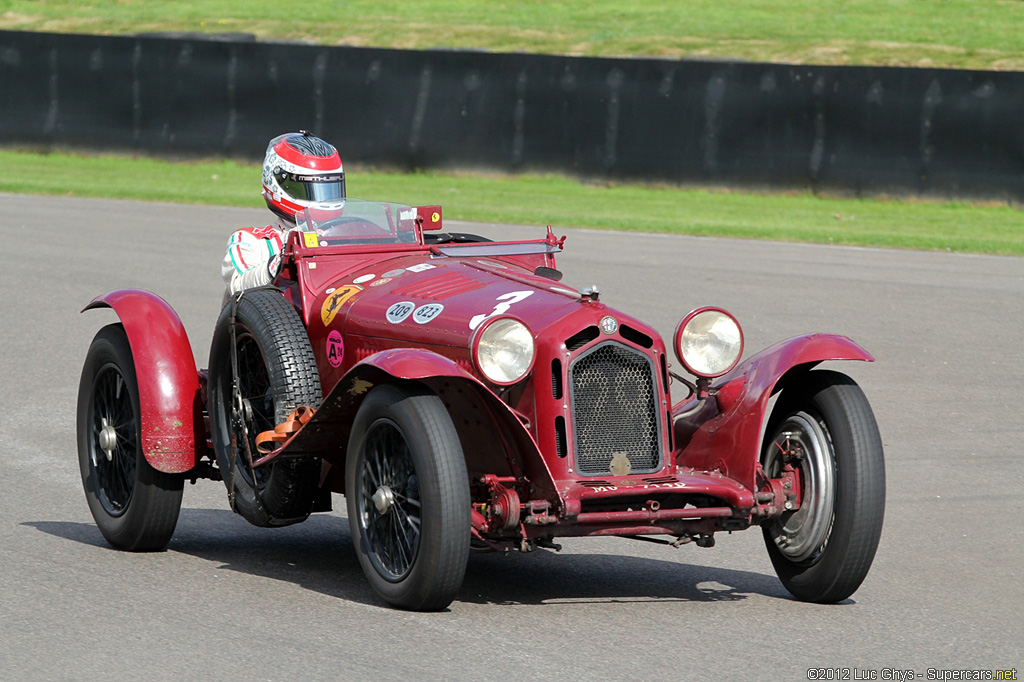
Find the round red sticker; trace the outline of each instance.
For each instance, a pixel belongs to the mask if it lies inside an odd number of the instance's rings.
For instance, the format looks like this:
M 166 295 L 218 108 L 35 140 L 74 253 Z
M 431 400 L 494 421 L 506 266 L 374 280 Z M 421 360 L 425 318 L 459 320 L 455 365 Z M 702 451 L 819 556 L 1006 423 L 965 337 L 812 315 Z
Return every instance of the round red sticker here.
M 332 330 L 327 337 L 326 346 L 326 353 L 327 359 L 332 367 L 338 367 L 342 364 L 344 352 L 343 340 L 341 334 L 336 330 Z

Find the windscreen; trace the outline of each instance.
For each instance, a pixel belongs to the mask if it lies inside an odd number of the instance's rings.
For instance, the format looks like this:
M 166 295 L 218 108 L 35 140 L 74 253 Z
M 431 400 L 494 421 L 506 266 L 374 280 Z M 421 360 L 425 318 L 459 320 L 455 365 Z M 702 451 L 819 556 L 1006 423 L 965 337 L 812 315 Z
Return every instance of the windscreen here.
M 388 202 L 378 202 L 355 199 L 347 199 L 343 201 L 313 204 L 296 215 L 297 229 L 305 233 L 317 233 L 319 246 L 354 244 L 410 243 L 416 242 L 415 209 L 405 205 Z
M 451 245 L 444 246 L 437 249 L 443 255 L 456 257 L 463 256 L 510 256 L 523 255 L 556 254 L 561 251 L 560 247 L 541 241 L 535 242 L 494 242 L 483 244 Z

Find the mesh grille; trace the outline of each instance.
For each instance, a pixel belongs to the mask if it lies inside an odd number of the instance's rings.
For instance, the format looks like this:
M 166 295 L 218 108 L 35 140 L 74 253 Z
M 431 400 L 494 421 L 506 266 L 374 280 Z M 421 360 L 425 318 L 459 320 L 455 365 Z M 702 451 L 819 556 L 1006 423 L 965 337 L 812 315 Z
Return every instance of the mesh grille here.
M 608 474 L 613 454 L 626 452 L 631 465 L 631 473 L 650 472 L 658 469 L 660 461 L 658 413 L 652 364 L 646 356 L 616 342 L 606 342 L 577 358 L 570 370 L 570 384 L 574 433 L 574 451 L 577 470 L 584 474 Z

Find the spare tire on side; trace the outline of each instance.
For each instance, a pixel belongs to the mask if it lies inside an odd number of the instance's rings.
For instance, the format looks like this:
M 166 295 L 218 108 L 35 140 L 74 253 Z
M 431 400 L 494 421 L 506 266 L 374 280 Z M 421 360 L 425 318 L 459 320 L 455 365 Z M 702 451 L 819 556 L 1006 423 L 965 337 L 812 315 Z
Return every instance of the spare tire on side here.
M 258 459 L 255 436 L 285 421 L 291 411 L 300 406 L 318 407 L 322 399 L 321 386 L 314 356 L 306 331 L 296 311 L 277 289 L 244 290 L 227 302 L 216 324 L 209 360 L 209 401 L 210 430 L 218 464 L 234 510 L 256 526 L 283 526 L 305 520 L 312 511 L 319 485 L 321 465 L 319 458 L 279 459 L 255 468 L 249 462 Z

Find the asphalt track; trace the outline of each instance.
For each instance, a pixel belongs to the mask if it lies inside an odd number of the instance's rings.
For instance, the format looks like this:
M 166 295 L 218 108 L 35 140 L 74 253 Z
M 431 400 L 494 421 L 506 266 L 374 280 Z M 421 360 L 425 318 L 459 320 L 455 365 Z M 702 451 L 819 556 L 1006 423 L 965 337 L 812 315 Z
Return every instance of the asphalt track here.
M 809 679 L 808 668 L 840 668 L 810 677 L 894 679 L 893 669 L 931 680 L 928 671 L 1016 669 L 1024 675 L 1024 532 L 1022 528 L 1024 356 L 1024 259 L 557 229 L 569 237 L 559 264 L 568 284 L 600 286 L 603 301 L 653 323 L 666 336 L 686 310 L 712 302 L 729 308 L 744 325 L 748 353 L 790 336 L 819 330 L 849 335 L 876 355 L 876 363 L 835 363 L 859 381 L 873 404 L 887 453 L 888 499 L 882 540 L 872 571 L 853 598 L 832 607 L 793 602 L 777 581 L 757 530 L 719 536 L 717 547 L 673 549 L 617 538 L 565 540 L 563 552 L 471 556 L 464 587 L 447 612 L 422 615 L 384 607 L 361 576 L 343 514 L 318 515 L 301 525 L 275 530 L 253 528 L 229 511 L 222 483 L 204 481 L 186 488 L 181 519 L 167 552 L 134 555 L 109 549 L 86 508 L 76 461 L 75 402 L 81 365 L 93 333 L 116 317 L 109 311 L 78 313 L 96 294 L 135 286 L 160 293 L 182 316 L 199 364 L 204 367 L 222 290 L 218 267 L 226 237 L 236 226 L 266 222 L 264 211 L 0 195 L 2 386 L 0 424 L 0 680 L 533 680 Z M 543 235 L 543 228 L 458 225 L 448 227 L 516 238 Z

